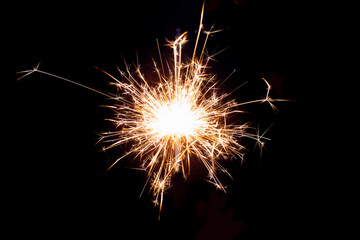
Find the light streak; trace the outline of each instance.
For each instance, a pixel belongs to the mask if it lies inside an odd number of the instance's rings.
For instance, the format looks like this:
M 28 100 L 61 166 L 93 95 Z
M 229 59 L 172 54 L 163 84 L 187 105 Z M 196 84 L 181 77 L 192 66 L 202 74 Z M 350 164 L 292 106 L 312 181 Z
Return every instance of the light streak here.
M 114 80 L 114 84 L 121 95 L 116 95 L 102 92 L 56 75 L 39 70 L 37 66 L 31 70 L 19 72 L 24 74 L 22 78 L 32 73 L 37 72 L 61 79 L 86 88 L 114 100 L 114 104 L 109 106 L 115 113 L 111 120 L 115 125 L 115 130 L 108 132 L 102 133 L 101 141 L 107 145 L 107 149 L 131 143 L 131 147 L 109 167 L 109 169 L 122 159 L 129 156 L 142 160 L 140 168 L 147 172 L 147 178 L 144 187 L 149 186 L 155 204 L 159 206 L 160 212 L 162 207 L 164 191 L 171 187 L 172 176 L 177 172 L 181 172 L 185 179 L 191 172 L 191 162 L 198 160 L 206 167 L 208 174 L 208 181 L 212 183 L 218 188 L 225 192 L 225 188 L 217 176 L 218 171 L 223 172 L 231 177 L 229 173 L 219 162 L 236 156 L 243 160 L 243 152 L 245 148 L 241 143 L 242 138 L 250 138 L 256 140 L 261 147 L 263 139 L 269 139 L 258 133 L 254 134 L 248 132 L 249 124 L 232 122 L 229 120 L 230 116 L 242 113 L 240 106 L 248 104 L 268 102 L 272 108 L 276 109 L 272 102 L 280 100 L 269 98 L 270 84 L 263 78 L 267 86 L 266 98 L 239 103 L 231 98 L 231 93 L 221 92 L 219 83 L 210 72 L 209 62 L 214 55 L 208 56 L 205 51 L 208 38 L 214 31 L 203 31 L 203 4 L 200 23 L 191 59 L 182 55 L 182 48 L 186 42 L 187 32 L 183 33 L 174 41 L 169 41 L 169 45 L 173 51 L 172 59 L 162 58 L 162 54 L 157 40 L 161 70 L 157 65 L 156 61 L 153 61 L 157 79 L 157 84 L 150 84 L 138 66 L 133 72 L 127 64 L 125 71 L 119 69 L 121 80 L 100 69 Z M 196 54 L 201 33 L 205 33 L 205 40 L 198 58 Z

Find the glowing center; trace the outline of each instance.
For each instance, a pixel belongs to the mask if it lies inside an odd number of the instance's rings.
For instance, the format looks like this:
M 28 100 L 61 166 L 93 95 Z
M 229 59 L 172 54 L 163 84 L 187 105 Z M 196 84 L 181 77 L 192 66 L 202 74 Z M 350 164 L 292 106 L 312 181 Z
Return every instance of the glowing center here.
M 186 136 L 193 135 L 200 123 L 200 121 L 196 115 L 191 109 L 190 104 L 184 103 L 175 102 L 168 105 L 164 105 L 157 109 L 155 116 L 151 123 L 152 130 L 161 136 L 172 135 L 182 136 Z

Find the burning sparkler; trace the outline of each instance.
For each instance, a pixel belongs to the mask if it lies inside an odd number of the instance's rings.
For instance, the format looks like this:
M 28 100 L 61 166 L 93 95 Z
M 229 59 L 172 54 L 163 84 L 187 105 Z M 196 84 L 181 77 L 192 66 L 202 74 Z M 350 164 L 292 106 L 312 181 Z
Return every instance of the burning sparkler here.
M 111 165 L 109 169 L 122 159 L 130 155 L 141 160 L 141 168 L 147 171 L 147 179 L 144 187 L 149 186 L 154 198 L 154 203 L 158 205 L 161 212 L 164 192 L 171 186 L 172 176 L 177 172 L 181 172 L 185 178 L 191 173 L 191 161 L 197 160 L 201 161 L 208 171 L 208 178 L 216 187 L 225 191 L 224 187 L 216 175 L 220 171 L 230 176 L 227 170 L 220 165 L 219 160 L 238 156 L 242 161 L 244 146 L 240 143 L 242 138 L 252 138 L 261 143 L 265 137 L 247 132 L 248 123 L 234 123 L 229 121 L 229 117 L 242 112 L 239 106 L 252 103 L 268 102 L 275 109 L 269 94 L 270 86 L 267 81 L 263 79 L 267 86 L 266 98 L 240 103 L 230 98 L 230 93 L 223 93 L 219 91 L 219 83 L 209 71 L 209 63 L 212 57 L 207 55 L 205 50 L 208 36 L 216 31 L 204 31 L 202 23 L 204 9 L 203 5 L 198 33 L 191 59 L 182 56 L 182 49 L 186 41 L 187 33 L 185 32 L 169 44 L 173 51 L 173 60 L 167 59 L 163 60 L 158 42 L 160 66 L 153 61 L 158 80 L 157 84 L 151 85 L 138 67 L 135 70 L 135 75 L 127 64 L 125 72 L 120 69 L 121 81 L 103 70 L 101 70 L 112 78 L 116 87 L 122 94 L 118 96 L 101 92 L 77 83 L 65 78 L 39 70 L 38 66 L 31 70 L 23 71 L 25 76 L 34 72 L 38 72 L 62 79 L 82 86 L 113 99 L 115 104 L 109 106 L 115 113 L 114 118 L 108 119 L 116 124 L 116 130 L 103 133 L 101 141 L 107 144 L 107 149 L 131 143 L 131 148 Z M 206 36 L 199 57 L 196 54 L 201 32 Z

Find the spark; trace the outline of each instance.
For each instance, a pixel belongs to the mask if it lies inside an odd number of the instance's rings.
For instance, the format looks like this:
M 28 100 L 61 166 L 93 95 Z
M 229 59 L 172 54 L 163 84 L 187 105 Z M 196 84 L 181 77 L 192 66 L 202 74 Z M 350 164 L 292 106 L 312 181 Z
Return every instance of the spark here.
M 160 68 L 153 59 L 157 82 L 150 84 L 138 65 L 133 71 L 127 63 L 124 71 L 119 69 L 121 80 L 101 69 L 106 74 L 114 80 L 114 84 L 121 95 L 105 93 L 56 75 L 39 70 L 39 64 L 31 70 L 19 72 L 25 74 L 20 79 L 32 73 L 36 72 L 67 81 L 86 88 L 112 99 L 115 103 L 107 107 L 114 111 L 114 116 L 108 120 L 115 124 L 115 130 L 103 133 L 100 141 L 106 145 L 105 149 L 121 146 L 131 142 L 131 147 L 108 168 L 111 169 L 117 162 L 126 157 L 139 158 L 141 163 L 139 168 L 147 172 L 147 177 L 142 193 L 147 186 L 152 194 L 154 203 L 159 206 L 160 212 L 162 207 L 164 192 L 171 187 L 173 175 L 179 171 L 185 178 L 191 173 L 191 162 L 197 160 L 202 162 L 208 173 L 208 181 L 225 192 L 225 188 L 218 177 L 218 173 L 222 172 L 231 177 L 230 173 L 220 164 L 221 160 L 228 159 L 236 156 L 242 160 L 245 147 L 241 143 L 242 138 L 252 138 L 262 147 L 265 137 L 259 133 L 253 134 L 248 132 L 249 123 L 241 123 L 230 121 L 231 116 L 242 113 L 240 107 L 247 104 L 268 102 L 274 110 L 276 109 L 272 102 L 280 100 L 269 98 L 270 84 L 263 78 L 267 87 L 266 98 L 239 103 L 231 98 L 231 93 L 224 93 L 220 91 L 221 84 L 210 71 L 209 63 L 214 56 L 207 55 L 205 50 L 209 35 L 217 31 L 204 31 L 202 22 L 204 9 L 203 4 L 199 27 L 191 59 L 183 56 L 182 49 L 187 42 L 187 31 L 173 41 L 168 41 L 168 46 L 172 48 L 173 54 L 172 58 L 163 58 L 157 38 L 156 40 L 159 56 Z M 196 53 L 200 40 L 201 33 L 206 35 L 198 58 Z M 234 70 L 229 77 L 236 71 Z
M 115 113 L 115 117 L 110 120 L 116 124 L 118 130 L 104 133 L 102 141 L 110 143 L 107 149 L 123 145 L 130 142 L 132 143 L 131 149 L 112 164 L 109 168 L 111 168 L 126 155 L 132 155 L 141 159 L 141 168 L 147 171 L 147 178 L 145 186 L 149 186 L 155 202 L 161 210 L 164 192 L 171 187 L 173 175 L 179 171 L 185 178 L 191 173 L 191 162 L 198 159 L 206 167 L 208 174 L 208 181 L 215 185 L 215 187 L 225 191 L 225 187 L 216 175 L 220 171 L 231 177 L 229 173 L 219 162 L 223 159 L 228 159 L 236 156 L 243 160 L 243 151 L 246 147 L 241 144 L 241 138 L 253 138 L 259 143 L 266 138 L 258 133 L 254 134 L 248 132 L 249 123 L 235 123 L 230 121 L 230 116 L 242 113 L 240 106 L 247 104 L 268 102 L 274 109 L 273 100 L 269 96 L 270 84 L 264 79 L 267 86 L 267 92 L 265 98 L 242 103 L 238 103 L 230 97 L 231 93 L 221 93 L 219 86 L 221 85 L 209 71 L 209 61 L 214 56 L 205 56 L 205 45 L 210 32 L 206 32 L 206 38 L 199 57 L 196 57 L 196 48 L 199 43 L 199 33 L 196 41 L 191 60 L 182 56 L 182 47 L 186 42 L 187 32 L 168 44 L 173 49 L 172 64 L 168 64 L 167 73 L 164 69 L 162 56 L 159 48 L 159 57 L 161 64 L 160 69 L 154 60 L 154 67 L 158 77 L 158 81 L 154 86 L 149 84 L 138 66 L 134 71 L 134 75 L 127 65 L 126 71 L 119 71 L 123 81 L 118 80 L 107 72 L 102 70 L 116 81 L 117 86 L 126 102 L 121 99 L 111 107 Z M 199 32 L 202 28 L 202 23 L 200 23 Z

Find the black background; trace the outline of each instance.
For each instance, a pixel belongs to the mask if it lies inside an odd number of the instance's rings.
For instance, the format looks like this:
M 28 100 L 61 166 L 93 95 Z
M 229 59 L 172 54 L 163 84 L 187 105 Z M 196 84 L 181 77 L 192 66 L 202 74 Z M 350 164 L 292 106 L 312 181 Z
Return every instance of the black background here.
M 217 190 L 204 180 L 207 176 L 203 168 L 194 161 L 191 176 L 186 181 L 180 176 L 174 176 L 174 186 L 166 193 L 160 222 L 157 218 L 159 210 L 153 206 L 147 191 L 139 198 L 147 174 L 130 168 L 137 166 L 135 161 L 126 159 L 107 172 L 107 167 L 125 152 L 120 148 L 102 152 L 102 144 L 96 144 L 101 132 L 111 130 L 115 127 L 103 119 L 112 115 L 110 110 L 99 106 L 112 103 L 103 96 L 60 80 L 36 73 L 18 81 L 15 72 L 30 69 L 41 61 L 40 69 L 75 81 L 104 92 L 115 90 L 108 84 L 112 79 L 93 67 L 99 67 L 119 77 L 116 67 L 124 69 L 124 59 L 130 64 L 137 62 L 137 56 L 145 74 L 152 75 L 152 58 L 157 59 L 156 37 L 163 46 L 167 39 L 173 40 L 179 27 L 181 32 L 188 31 L 189 42 L 184 49 L 184 53 L 191 54 L 199 22 L 202 1 L 130 1 L 125 3 L 111 1 L 91 2 L 82 4 L 69 1 L 31 2 L 12 7 L 13 22 L 8 32 L 11 55 L 8 60 L 11 64 L 10 72 L 14 85 L 12 125 L 11 153 L 7 159 L 11 166 L 6 180 L 10 191 L 9 217 L 8 221 L 14 228 L 13 233 L 25 232 L 30 235 L 51 238 L 55 236 L 74 237 L 111 236 L 121 239 L 136 239 L 143 237 L 162 239 L 262 239 L 272 237 L 291 239 L 306 232 L 310 220 L 306 212 L 308 195 L 305 190 L 306 176 L 304 162 L 300 157 L 299 135 L 297 91 L 300 80 L 299 74 L 307 65 L 299 61 L 303 48 L 302 22 L 298 19 L 299 7 L 286 1 L 207 1 L 204 17 L 204 28 L 209 29 L 212 25 L 224 31 L 211 36 L 207 49 L 212 53 L 231 46 L 217 57 L 210 70 L 217 73 L 219 79 L 224 79 L 236 68 L 236 72 L 222 87 L 228 91 L 248 80 L 246 85 L 235 92 L 234 96 L 239 102 L 265 97 L 266 87 L 261 78 L 265 78 L 273 85 L 272 96 L 296 101 L 275 103 L 280 112 L 274 112 L 265 104 L 244 108 L 252 112 L 243 117 L 263 132 L 272 125 L 266 136 L 273 140 L 267 142 L 261 156 L 253 141 L 245 141 L 247 149 L 244 165 L 237 159 L 222 163 L 228 168 L 234 179 L 222 178 L 228 186 L 226 194 Z M 162 49 L 164 54 L 171 54 L 164 45 Z

